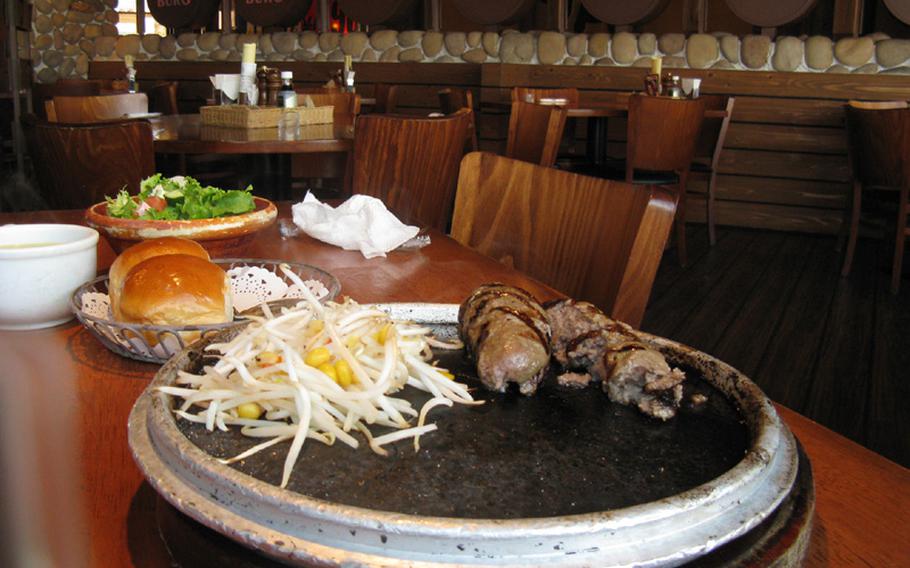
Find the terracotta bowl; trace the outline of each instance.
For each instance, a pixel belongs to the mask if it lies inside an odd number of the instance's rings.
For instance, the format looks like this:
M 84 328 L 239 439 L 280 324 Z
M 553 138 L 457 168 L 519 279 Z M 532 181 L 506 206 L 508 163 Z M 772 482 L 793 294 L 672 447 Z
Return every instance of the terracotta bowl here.
M 228 256 L 236 256 L 243 251 L 255 237 L 258 232 L 274 223 L 277 217 L 277 208 L 270 200 L 254 196 L 255 210 L 241 215 L 195 220 L 150 220 L 115 218 L 108 215 L 106 203 L 98 203 L 88 208 L 85 217 L 87 224 L 104 234 L 114 250 L 118 254 L 130 246 L 142 240 L 171 236 L 188 238 L 199 242 L 213 258 Z

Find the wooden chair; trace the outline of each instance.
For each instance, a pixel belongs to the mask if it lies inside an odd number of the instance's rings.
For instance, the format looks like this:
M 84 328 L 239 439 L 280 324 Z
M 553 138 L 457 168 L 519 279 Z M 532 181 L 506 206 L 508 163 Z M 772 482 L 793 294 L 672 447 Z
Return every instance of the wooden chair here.
M 463 108 L 474 110 L 474 106 L 473 93 L 468 89 L 446 88 L 441 90 L 437 94 L 439 99 L 441 112 L 445 115 L 451 115 Z M 468 134 L 467 151 L 478 151 L 478 142 L 476 122 L 476 116 L 472 114 L 472 120 Z
M 331 192 L 326 193 L 321 197 L 336 197 L 349 192 L 349 177 L 350 159 L 349 152 L 337 152 L 339 153 L 295 154 L 291 156 L 291 176 L 298 186 L 302 184 L 312 189 L 321 189 L 326 180 L 336 180 L 337 186 L 332 188 Z M 333 105 L 333 118 L 336 123 L 352 125 L 361 111 L 361 98 L 359 94 L 345 92 L 335 89 L 297 89 L 299 106 L 304 104 L 304 95 L 309 96 L 316 106 Z
M 177 99 L 178 82 L 174 81 L 156 83 L 145 92 L 148 98 L 148 108 L 150 112 L 159 112 L 165 115 L 174 115 L 179 114 L 179 109 Z
M 124 93 L 96 96 L 73 97 L 67 96 L 54 96 L 53 101 L 58 122 L 72 124 L 116 120 L 132 113 L 147 113 L 149 109 L 148 99 L 146 93 Z
M 666 185 L 673 188 L 677 197 L 676 220 L 676 233 L 679 261 L 682 266 L 687 265 L 687 256 L 685 236 L 686 190 L 690 169 L 704 118 L 706 101 L 702 98 L 692 100 L 634 95 L 629 98 L 629 110 L 627 130 L 627 148 L 624 180 L 629 183 Z
M 851 269 L 859 229 L 863 191 L 875 190 L 896 191 L 898 195 L 898 207 L 895 234 L 895 249 L 892 269 L 891 292 L 897 294 L 900 284 L 905 242 L 910 233 L 908 226 L 910 185 L 910 110 L 906 101 L 876 103 L 850 101 L 846 108 L 847 131 L 853 179 L 852 203 L 850 219 L 848 244 L 842 271 L 842 276 L 847 276 Z
M 479 152 L 467 155 L 461 164 L 451 236 L 461 243 L 534 277 L 576 299 L 590 301 L 614 317 L 636 327 L 640 324 L 674 217 L 675 207 L 673 195 L 665 189 L 655 187 L 639 188 L 623 182 L 589 177 Z
M 452 115 L 439 118 L 410 117 L 387 115 L 365 115 L 358 118 L 354 142 L 352 182 L 352 192 L 377 197 L 405 223 L 446 230 L 452 209 L 455 185 L 467 130 L 473 111 L 462 109 Z
M 721 95 L 702 95 L 707 111 L 724 111 L 726 115 L 722 118 L 706 118 L 699 136 L 695 154 L 690 169 L 690 173 L 708 177 L 705 197 L 706 203 L 706 221 L 708 226 L 709 242 L 712 247 L 716 242 L 716 233 L 715 228 L 716 220 L 715 203 L 717 168 L 734 108 L 735 98 Z
M 50 119 L 45 113 L 47 106 L 46 102 L 52 102 L 54 96 L 85 96 L 100 95 L 103 87 L 103 82 L 96 80 L 72 79 L 59 79 L 54 83 L 49 83 L 45 84 L 37 83 L 32 86 L 32 98 L 34 111 L 38 118 L 45 119 Z
M 375 113 L 382 114 L 393 114 L 397 112 L 399 91 L 398 85 L 392 85 L 385 83 L 377 83 L 374 87 L 374 97 L 376 101 L 375 105 L 373 109 Z
M 125 188 L 134 193 L 138 192 L 140 180 L 155 173 L 155 164 L 151 123 L 144 120 L 134 120 L 85 124 L 49 123 L 32 116 L 23 119 L 28 146 L 36 176 L 43 194 L 53 208 L 66 209 L 84 208 L 101 201 Z
M 523 102 L 512 102 L 506 153 L 508 157 L 552 168 L 555 163 L 566 120 L 566 109 L 559 107 Z

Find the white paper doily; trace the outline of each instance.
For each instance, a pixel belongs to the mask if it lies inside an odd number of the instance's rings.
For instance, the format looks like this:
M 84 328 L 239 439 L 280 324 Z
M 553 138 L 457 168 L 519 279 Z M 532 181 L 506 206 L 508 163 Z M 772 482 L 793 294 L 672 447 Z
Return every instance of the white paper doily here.
M 296 284 L 290 286 L 274 272 L 262 267 L 246 266 L 227 270 L 231 286 L 234 311 L 238 314 L 262 303 L 283 299 L 304 298 L 303 293 Z M 86 292 L 81 297 L 82 311 L 91 316 L 99 319 L 114 320 L 108 294 L 96 292 Z M 323 299 L 329 292 L 323 283 L 317 280 L 307 280 L 303 282 L 317 299 Z

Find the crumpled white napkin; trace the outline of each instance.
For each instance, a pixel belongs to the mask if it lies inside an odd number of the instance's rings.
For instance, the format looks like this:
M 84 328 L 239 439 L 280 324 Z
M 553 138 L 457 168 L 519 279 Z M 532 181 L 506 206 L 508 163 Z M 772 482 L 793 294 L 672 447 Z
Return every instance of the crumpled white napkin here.
M 346 250 L 358 250 L 367 258 L 386 256 L 387 252 L 397 248 L 418 234 L 419 227 L 405 225 L 391 213 L 379 199 L 364 195 L 354 195 L 336 208 L 321 202 L 308 191 L 302 202 L 292 206 L 293 220 L 298 227 L 313 238 L 338 246 Z
M 223 92 L 232 100 L 237 100 L 240 88 L 240 74 L 216 74 L 210 77 L 210 81 L 215 88 Z

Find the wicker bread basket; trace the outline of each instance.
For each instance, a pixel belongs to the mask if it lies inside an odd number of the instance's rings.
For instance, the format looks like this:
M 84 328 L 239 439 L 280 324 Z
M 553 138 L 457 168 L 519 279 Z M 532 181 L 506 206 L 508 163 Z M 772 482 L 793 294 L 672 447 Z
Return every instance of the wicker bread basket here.
M 333 106 L 307 107 L 297 107 L 293 109 L 287 109 L 280 107 L 252 107 L 244 105 L 216 105 L 200 107 L 200 112 L 203 124 L 207 125 L 240 128 L 270 128 L 278 126 L 284 113 L 290 110 L 296 111 L 300 117 L 299 125 L 333 123 Z

